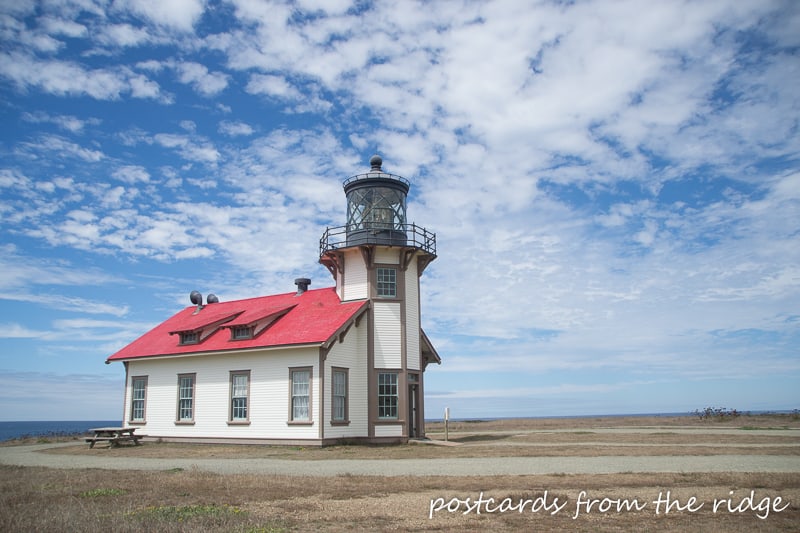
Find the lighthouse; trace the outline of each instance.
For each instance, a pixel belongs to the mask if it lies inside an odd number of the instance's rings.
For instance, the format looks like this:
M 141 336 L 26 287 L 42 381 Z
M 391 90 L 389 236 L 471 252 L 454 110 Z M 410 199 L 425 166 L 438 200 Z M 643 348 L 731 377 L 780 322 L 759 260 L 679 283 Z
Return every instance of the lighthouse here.
M 175 441 L 326 445 L 344 442 L 399 443 L 424 436 L 424 376 L 427 365 L 442 361 L 421 327 L 420 277 L 436 255 L 436 235 L 407 221 L 407 197 L 411 183 L 405 178 L 384 172 L 381 157 L 373 156 L 367 173 L 354 175 L 343 182 L 348 214 L 343 226 L 327 228 L 320 240 L 319 261 L 330 271 L 335 285 L 312 288 L 310 278 L 296 278 L 296 290 L 229 301 L 209 294 L 204 305 L 200 292 L 191 291 L 189 305 L 107 358 L 107 362 L 124 362 L 125 375 L 123 424 L 145 430 L 149 438 Z
M 436 235 L 423 227 L 407 222 L 407 197 L 411 184 L 407 178 L 384 172 L 382 158 L 376 154 L 369 161 L 370 171 L 349 177 L 343 183 L 347 204 L 346 224 L 326 229 L 320 241 L 320 263 L 326 266 L 335 281 L 335 291 L 342 302 L 368 300 L 366 347 L 368 430 L 370 440 L 418 438 L 424 436 L 424 374 L 427 364 L 441 360 L 421 327 L 420 279 L 426 268 L 436 257 Z

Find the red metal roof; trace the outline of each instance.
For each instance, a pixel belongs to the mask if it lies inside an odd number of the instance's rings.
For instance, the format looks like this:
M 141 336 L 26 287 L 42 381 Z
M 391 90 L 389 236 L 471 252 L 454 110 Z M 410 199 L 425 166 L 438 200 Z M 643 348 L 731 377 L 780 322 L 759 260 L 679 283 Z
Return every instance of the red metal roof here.
M 114 361 L 157 356 L 275 347 L 304 344 L 322 344 L 329 340 L 367 305 L 367 300 L 341 302 L 333 288 L 307 290 L 298 296 L 295 292 L 206 305 L 197 313 L 197 306 L 187 307 L 109 357 L 106 361 Z M 251 339 L 232 340 L 229 325 L 251 324 L 271 315 L 281 315 L 262 332 Z M 203 340 L 196 344 L 180 345 L 180 336 L 173 333 L 186 331 L 203 331 Z M 209 335 L 205 328 L 210 328 L 214 331 Z

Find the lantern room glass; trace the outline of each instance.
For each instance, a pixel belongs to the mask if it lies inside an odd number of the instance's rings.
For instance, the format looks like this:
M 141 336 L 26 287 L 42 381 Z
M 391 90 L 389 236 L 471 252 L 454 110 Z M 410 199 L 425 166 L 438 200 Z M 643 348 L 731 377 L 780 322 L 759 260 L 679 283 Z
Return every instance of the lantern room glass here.
M 406 196 L 402 191 L 388 187 L 366 187 L 353 190 L 347 195 L 348 201 L 348 220 L 347 227 L 348 231 L 369 230 L 403 230 L 406 219 Z

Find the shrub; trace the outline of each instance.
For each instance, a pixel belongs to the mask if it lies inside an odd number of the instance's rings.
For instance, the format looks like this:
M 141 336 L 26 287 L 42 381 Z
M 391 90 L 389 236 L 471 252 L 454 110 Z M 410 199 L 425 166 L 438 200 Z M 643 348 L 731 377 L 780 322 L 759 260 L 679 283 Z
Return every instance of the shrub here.
M 695 410 L 694 414 L 702 420 L 709 419 L 716 419 L 720 420 L 731 419 L 741 416 L 742 412 L 735 409 L 707 407 L 702 410 Z

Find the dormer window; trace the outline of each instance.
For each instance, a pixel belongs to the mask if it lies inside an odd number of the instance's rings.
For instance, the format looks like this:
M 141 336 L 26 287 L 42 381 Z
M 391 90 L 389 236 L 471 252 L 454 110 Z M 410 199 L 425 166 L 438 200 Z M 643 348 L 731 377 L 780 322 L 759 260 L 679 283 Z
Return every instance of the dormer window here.
M 199 332 L 180 332 L 180 345 L 197 344 L 199 341 Z
M 253 338 L 253 332 L 254 328 L 247 326 L 236 326 L 231 328 L 232 340 L 244 340 Z

